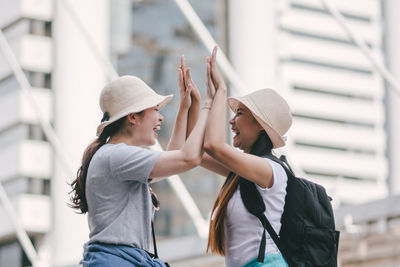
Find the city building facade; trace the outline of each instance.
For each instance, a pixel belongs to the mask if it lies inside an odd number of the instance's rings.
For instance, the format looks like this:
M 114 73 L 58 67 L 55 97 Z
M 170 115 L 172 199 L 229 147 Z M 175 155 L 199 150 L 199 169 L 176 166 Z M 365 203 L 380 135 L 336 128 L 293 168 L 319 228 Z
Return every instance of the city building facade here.
M 119 75 L 136 75 L 142 78 L 159 93 L 176 95 L 163 111 L 164 122 L 159 139 L 161 146 L 166 147 L 179 104 L 178 71 L 180 55 L 184 54 L 203 97 L 205 93 L 205 58 L 209 54 L 196 29 L 185 17 L 177 1 L 123 0 L 88 0 L 82 1 L 22 0 L 14 1 L 0 0 L 0 27 L 32 87 L 32 97 L 22 89 L 2 50 L 0 56 L 0 181 L 13 205 L 24 230 L 28 233 L 43 266 L 77 266 L 88 235 L 86 216 L 77 214 L 68 207 L 69 182 L 73 179 L 84 149 L 95 136 L 95 129 L 102 115 L 98 106 L 98 95 L 105 83 L 113 78 L 113 67 Z M 286 154 L 298 173 L 323 185 L 334 200 L 335 209 L 377 200 L 399 192 L 397 147 L 399 126 L 394 114 L 398 109 L 398 97 L 336 21 L 319 0 L 254 0 L 251 5 L 245 0 L 188 1 L 207 29 L 229 59 L 237 74 L 249 91 L 267 87 L 275 89 L 288 100 L 294 120 L 286 148 L 278 150 L 277 154 Z M 162 207 L 156 216 L 156 229 L 160 242 L 160 255 L 179 266 L 223 266 L 223 258 L 215 256 L 205 256 L 205 237 L 197 237 L 196 227 L 172 185 L 164 181 L 153 186 L 160 198 Z M 388 65 L 395 76 L 400 78 L 397 55 L 396 15 L 389 12 L 396 9 L 396 1 L 364 0 L 337 0 L 332 2 L 345 18 L 348 25 L 367 45 L 374 57 Z M 224 178 L 213 175 L 199 167 L 180 176 L 198 207 L 204 220 L 208 219 L 211 206 Z M 0 204 L 0 267 L 28 266 L 32 264 L 18 241 L 13 224 L 4 208 Z M 60 159 L 59 148 L 54 148 L 42 128 L 36 111 L 31 104 L 32 98 L 36 101 L 43 118 L 52 125 L 70 164 L 67 168 Z

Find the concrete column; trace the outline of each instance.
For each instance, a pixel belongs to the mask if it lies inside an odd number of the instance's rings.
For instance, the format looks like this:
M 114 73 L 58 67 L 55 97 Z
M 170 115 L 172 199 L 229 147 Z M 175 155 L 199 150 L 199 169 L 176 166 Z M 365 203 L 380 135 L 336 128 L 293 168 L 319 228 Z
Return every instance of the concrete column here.
M 228 47 L 230 59 L 234 67 L 237 71 L 239 75 L 249 87 L 249 92 L 258 89 L 267 87 L 272 88 L 276 88 L 277 82 L 276 76 L 277 56 L 277 14 L 277 1 L 273 0 L 254 0 L 250 1 L 236 0 L 228 1 Z
M 400 123 L 399 119 L 400 109 L 400 97 L 390 88 L 387 89 L 387 114 L 388 148 L 389 170 L 388 185 L 390 194 L 400 193 L 400 157 L 399 153 L 400 147 Z M 400 18 L 397 11 L 400 10 L 400 1 L 396 0 L 383 0 L 384 7 L 385 31 L 385 48 L 387 64 L 391 73 L 392 73 L 397 80 L 400 80 L 400 29 L 398 26 L 400 22 Z
M 95 138 L 96 128 L 102 116 L 99 106 L 99 94 L 106 82 L 106 75 L 104 71 L 84 37 L 65 6 L 67 4 L 72 7 L 84 26 L 88 31 L 99 49 L 104 55 L 109 56 L 109 0 L 59 0 L 56 5 L 53 29 L 55 48 L 55 68 L 53 78 L 53 87 L 55 98 L 55 115 L 54 122 L 56 131 L 66 151 L 71 157 L 71 161 L 74 167 L 73 174 L 67 172 L 56 161 L 52 185 L 53 215 L 52 248 L 52 259 L 51 266 L 64 266 L 77 264 L 82 257 L 83 244 L 88 241 L 88 228 L 86 216 L 78 214 L 66 205 L 69 201 L 68 193 L 71 189 L 68 184 L 74 179 L 82 158 L 83 152 L 89 143 Z M 68 3 L 60 3 L 64 1 Z

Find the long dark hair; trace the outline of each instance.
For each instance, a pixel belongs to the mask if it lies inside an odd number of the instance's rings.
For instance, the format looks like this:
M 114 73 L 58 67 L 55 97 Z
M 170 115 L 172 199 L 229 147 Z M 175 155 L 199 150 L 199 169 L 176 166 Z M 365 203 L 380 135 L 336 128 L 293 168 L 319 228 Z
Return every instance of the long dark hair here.
M 231 172 L 226 179 L 214 203 L 211 214 L 212 214 L 212 219 L 210 222 L 210 228 L 208 241 L 207 248 L 207 252 L 209 251 L 225 256 L 225 243 L 224 220 L 228 203 L 231 198 L 238 187 L 239 181 L 241 177 L 232 172 Z M 260 135 L 256 141 L 252 146 L 250 153 L 257 156 L 263 156 L 261 155 L 271 154 L 273 145 L 269 137 L 264 130 L 260 134 Z
M 112 123 L 105 127 L 99 137 L 92 142 L 85 150 L 83 154 L 82 160 L 82 164 L 78 170 L 76 179 L 70 184 L 72 188 L 70 192 L 72 195 L 70 199 L 71 203 L 69 205 L 71 208 L 79 210 L 83 215 L 88 211 L 88 207 L 85 190 L 86 186 L 86 182 L 87 174 L 90 162 L 93 156 L 99 148 L 105 144 L 111 136 L 112 136 L 116 133 L 121 129 L 126 118 L 126 116 Z

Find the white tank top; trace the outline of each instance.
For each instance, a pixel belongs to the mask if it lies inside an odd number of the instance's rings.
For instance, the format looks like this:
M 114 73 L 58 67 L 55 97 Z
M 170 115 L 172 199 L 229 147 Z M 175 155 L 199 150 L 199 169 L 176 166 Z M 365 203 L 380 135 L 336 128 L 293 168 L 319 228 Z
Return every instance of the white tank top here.
M 225 221 L 225 263 L 227 267 L 241 267 L 248 262 L 258 256 L 259 247 L 263 231 L 264 230 L 258 218 L 248 212 L 243 203 L 240 194 L 239 186 L 228 203 Z M 283 211 L 286 193 L 287 176 L 283 168 L 279 164 L 267 159 L 273 170 L 274 183 L 271 188 L 263 188 L 257 185 L 256 186 L 264 200 L 266 207 L 265 214 L 275 231 L 279 233 L 281 225 L 280 221 Z M 280 253 L 267 231 L 266 233 L 266 247 L 265 254 L 278 254 Z

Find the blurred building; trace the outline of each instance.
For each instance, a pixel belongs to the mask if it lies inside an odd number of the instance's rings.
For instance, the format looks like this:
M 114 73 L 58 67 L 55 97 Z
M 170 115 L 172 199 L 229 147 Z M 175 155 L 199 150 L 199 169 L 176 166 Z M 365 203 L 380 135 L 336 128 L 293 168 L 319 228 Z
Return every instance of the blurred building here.
M 395 147 L 398 142 L 394 95 L 387 87 L 380 74 L 376 72 L 354 43 L 350 41 L 337 22 L 322 5 L 320 0 L 252 0 L 252 4 L 243 0 L 191 0 L 190 3 L 212 35 L 229 58 L 240 77 L 250 90 L 268 87 L 276 88 L 289 101 L 295 122 L 288 136 L 288 147 L 277 152 L 288 154 L 289 160 L 309 178 L 324 185 L 334 200 L 335 207 L 358 204 L 387 197 L 389 193 L 398 192 Z M 148 0 L 77 1 L 25 0 L 12 1 L 0 0 L 0 26 L 18 59 L 33 88 L 33 94 L 47 120 L 53 124 L 66 152 L 70 155 L 73 167 L 77 169 L 83 150 L 94 136 L 96 124 L 102 118 L 97 104 L 99 92 L 109 77 L 103 63 L 110 58 L 120 75 L 129 74 L 141 77 L 161 94 L 174 93 L 175 98 L 163 111 L 165 122 L 159 140 L 164 147 L 168 141 L 179 104 L 178 75 L 179 57 L 183 53 L 202 94 L 205 94 L 205 58 L 209 53 L 174 1 Z M 77 264 L 88 234 L 85 216 L 75 214 L 66 206 L 70 174 L 59 163 L 39 124 L 35 114 L 3 55 L 0 53 L 0 179 L 45 266 L 69 266 Z M 205 240 L 196 237 L 196 229 L 170 185 L 164 181 L 153 186 L 160 198 L 162 208 L 156 216 L 156 231 L 160 238 L 160 254 L 177 266 L 223 266 L 223 259 L 215 256 L 204 257 Z M 400 72 L 396 68 L 396 32 L 389 32 L 397 25 L 395 15 L 388 19 L 384 7 L 397 4 L 390 1 L 371 0 L 331 1 L 341 12 L 352 29 L 366 41 L 374 56 L 382 60 L 390 59 L 390 67 L 399 78 Z M 199 167 L 181 176 L 204 218 L 208 218 L 210 208 L 223 180 Z M 16 238 L 14 228 L 0 205 L 0 267 L 29 266 L 29 262 Z M 99 47 L 93 48 L 87 40 L 92 39 Z M 366 224 L 375 218 L 359 219 Z M 343 219 L 350 209 L 339 215 Z
M 4 54 L 0 53 L 0 110 L 1 114 L 0 131 L 0 142 L 1 146 L 0 155 L 0 180 L 12 201 L 18 213 L 21 222 L 39 251 L 44 237 L 51 230 L 51 209 L 50 182 L 52 175 L 53 154 L 51 146 L 46 141 L 42 131 L 37 121 L 37 116 L 31 107 L 27 98 L 23 95 L 19 85 L 5 59 Z M 0 26 L 25 72 L 33 88 L 33 95 L 38 102 L 46 119 L 53 121 L 53 97 L 51 89 L 51 74 L 54 66 L 53 60 L 51 30 L 53 13 L 51 1 L 18 1 L 0 1 Z M 2 205 L 0 211 L 0 266 L 29 266 L 29 262 L 15 237 L 15 231 Z
M 386 154 L 385 113 L 384 100 L 385 88 L 383 80 L 357 46 L 350 41 L 339 24 L 321 5 L 321 1 L 286 1 L 279 17 L 279 72 L 280 81 L 290 101 L 295 119 L 293 130 L 289 136 L 291 141 L 290 154 L 308 176 L 325 185 L 335 199 L 343 204 L 358 203 L 387 196 L 386 180 L 388 175 Z M 334 1 L 333 4 L 342 12 L 348 24 L 368 45 L 375 57 L 384 59 L 381 1 Z

